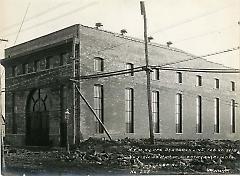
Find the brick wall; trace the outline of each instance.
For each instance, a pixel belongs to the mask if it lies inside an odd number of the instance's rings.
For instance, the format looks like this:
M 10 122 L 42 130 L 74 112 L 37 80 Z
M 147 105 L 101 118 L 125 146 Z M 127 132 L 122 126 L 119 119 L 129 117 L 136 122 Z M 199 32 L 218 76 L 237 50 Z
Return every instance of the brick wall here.
M 6 139 L 7 143 L 17 145 L 25 145 L 26 137 L 26 123 L 29 110 L 27 107 L 29 97 L 31 93 L 38 89 L 44 90 L 48 96 L 46 104 L 47 104 L 47 111 L 49 111 L 49 140 L 51 145 L 59 145 L 60 141 L 60 123 L 66 108 L 71 108 L 71 101 L 66 97 L 71 97 L 71 88 L 69 79 L 72 75 L 71 54 L 71 43 L 66 42 L 65 44 L 58 43 L 53 47 L 48 48 L 44 50 L 38 50 L 34 44 L 41 46 L 43 41 L 41 38 L 41 41 L 35 40 L 31 46 L 34 50 L 29 54 L 21 56 L 22 46 L 14 48 L 12 53 L 20 55 L 19 57 L 8 58 L 3 62 L 6 72 L 6 88 L 7 92 L 6 97 L 6 118 L 7 122 L 6 129 L 7 134 Z M 60 109 L 60 89 L 61 85 L 65 87 L 65 97 L 63 101 L 65 101 L 64 109 Z M 23 64 L 28 64 L 28 73 L 23 73 Z M 51 57 L 51 63 L 49 68 L 46 67 L 46 62 L 48 57 Z M 16 76 L 13 76 L 12 69 L 15 65 L 17 69 Z M 38 70 L 35 69 L 37 60 L 39 64 Z M 12 94 L 15 93 L 15 99 L 13 103 L 12 99 Z M 70 118 L 70 128 L 72 128 L 72 121 Z M 29 44 L 22 44 L 26 47 Z M 45 42 L 50 42 L 45 39 L 44 38 Z M 64 60 L 60 63 L 61 59 Z M 68 31 L 66 35 L 69 35 Z M 66 38 L 63 35 L 62 38 Z M 66 57 L 68 58 L 60 58 L 62 57 Z
M 236 74 L 191 73 L 183 72 L 183 84 L 176 84 L 176 73 L 171 71 L 160 71 L 160 80 L 152 81 L 152 90 L 157 90 L 160 94 L 160 133 L 155 135 L 156 137 L 167 138 L 190 138 L 194 139 L 199 138 L 230 139 L 238 139 L 240 133 L 239 120 L 239 107 L 236 107 L 236 134 L 230 132 L 230 119 L 231 115 L 230 110 L 230 102 L 233 98 L 237 103 L 239 100 L 239 91 L 231 91 L 231 81 L 235 81 L 238 90 L 240 85 Z M 99 84 L 103 85 L 104 91 L 104 118 L 105 124 L 110 132 L 115 136 L 148 136 L 148 119 L 146 89 L 146 79 L 145 72 L 134 73 L 134 77 L 124 75 L 107 78 L 95 78 L 90 80 L 86 80 L 81 83 L 81 90 L 92 106 L 94 106 L 93 97 L 93 88 L 94 84 Z M 85 75 L 94 74 L 94 57 L 100 57 L 104 59 L 104 72 L 125 69 L 125 63 L 133 63 L 135 67 L 141 66 L 145 64 L 144 55 L 144 45 L 142 42 L 125 39 L 126 37 L 98 30 L 85 27 L 80 27 L 81 51 L 81 75 Z M 164 46 L 149 45 L 149 54 L 150 64 L 155 65 L 159 65 L 179 60 L 184 60 L 193 56 L 178 50 L 173 51 Z M 126 134 L 125 119 L 125 114 L 124 89 L 129 87 L 134 89 L 134 122 L 135 134 Z M 94 118 L 82 101 L 81 105 L 82 109 L 81 116 L 81 130 L 85 138 L 94 135 Z M 176 134 L 175 113 L 175 96 L 179 92 L 183 94 L 183 134 Z M 191 60 L 174 65 L 180 67 L 211 68 L 227 68 L 222 65 L 213 63 L 203 59 Z M 198 95 L 202 96 L 202 134 L 196 134 L 196 99 Z M 214 97 L 220 97 L 220 134 L 214 134 Z M 202 75 L 202 86 L 197 88 L 196 84 L 196 75 Z M 214 78 L 220 79 L 220 89 L 216 90 L 214 87 Z
M 10 92 L 6 94 L 6 114 L 7 126 L 6 130 L 8 142 L 17 145 L 24 145 L 26 128 L 26 105 L 28 97 L 33 90 L 38 89 L 45 89 L 49 96 L 48 107 L 51 111 L 49 115 L 50 133 L 50 140 L 53 145 L 59 145 L 60 135 L 60 123 L 66 109 L 70 108 L 69 136 L 72 143 L 73 126 L 72 85 L 68 80 L 72 75 L 72 62 L 71 58 L 73 37 L 77 36 L 78 24 L 60 31 L 8 49 L 6 51 L 6 57 L 10 57 L 3 62 L 6 72 L 6 90 Z M 239 100 L 239 90 L 240 86 L 239 81 L 235 75 L 204 73 L 189 73 L 183 72 L 183 84 L 176 83 L 176 73 L 172 71 L 160 71 L 160 80 L 152 81 L 152 90 L 159 91 L 159 103 L 160 133 L 154 136 L 161 138 L 191 139 L 202 138 L 227 139 L 238 139 L 240 134 L 239 119 L 239 107 L 236 107 L 236 134 L 230 133 L 230 102 L 233 98 L 238 104 Z M 93 88 L 95 84 L 99 84 L 103 85 L 104 104 L 104 122 L 111 135 L 115 138 L 130 137 L 148 137 L 148 118 L 146 88 L 146 75 L 143 70 L 142 72 L 134 73 L 134 76 L 126 75 L 122 75 L 105 78 L 95 78 L 87 80 L 82 80 L 80 85 L 81 91 L 93 108 L 94 106 L 93 95 Z M 79 25 L 80 41 L 80 72 L 81 76 L 95 74 L 94 67 L 94 57 L 101 57 L 104 61 L 104 72 L 126 69 L 126 63 L 132 63 L 136 67 L 145 65 L 144 50 L 144 42 L 120 35 Z M 193 56 L 177 49 L 150 43 L 149 48 L 149 57 L 151 65 L 158 65 L 186 59 Z M 94 117 L 85 103 L 81 99 L 80 104 L 80 122 L 76 121 L 80 127 L 81 139 L 91 136 L 104 136 L 104 134 L 96 134 Z M 125 113 L 125 88 L 133 88 L 134 92 L 134 134 L 126 134 Z M 182 93 L 183 97 L 183 134 L 176 134 L 175 113 L 175 97 L 177 93 Z M 210 62 L 203 59 L 198 59 L 185 62 L 174 65 L 178 67 L 227 68 L 221 65 Z M 196 98 L 198 95 L 202 96 L 202 134 L 196 134 Z M 220 134 L 214 134 L 214 100 L 217 96 L 220 100 Z M 15 108 L 16 134 L 13 134 L 13 125 L 11 93 L 15 93 Z M 196 75 L 202 75 L 202 87 L 196 86 Z M 34 61 L 40 60 L 40 71 L 34 71 Z M 220 90 L 214 88 L 214 78 L 220 79 Z M 29 73 L 23 74 L 22 65 L 27 63 L 29 68 Z M 12 77 L 12 66 L 17 66 L 17 76 Z M 231 81 L 236 82 L 236 91 L 231 91 Z M 61 105 L 61 86 L 64 86 L 63 101 Z M 62 53 L 69 53 L 65 56 L 67 61 L 61 61 Z M 45 69 L 47 58 L 50 58 L 50 67 Z M 63 66 L 60 62 L 64 62 Z M 76 98 L 80 95 L 76 94 Z

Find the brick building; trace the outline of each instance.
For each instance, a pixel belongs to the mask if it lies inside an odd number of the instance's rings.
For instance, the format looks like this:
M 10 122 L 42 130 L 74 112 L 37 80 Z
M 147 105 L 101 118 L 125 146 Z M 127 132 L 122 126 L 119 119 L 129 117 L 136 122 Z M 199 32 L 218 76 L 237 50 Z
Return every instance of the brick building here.
M 11 144 L 18 145 L 64 145 L 66 136 L 65 111 L 69 108 L 70 114 L 68 131 L 70 142 L 74 143 L 91 136 L 100 137 L 106 137 L 102 129 L 87 106 L 80 98 L 70 78 L 96 74 L 145 66 L 144 49 L 144 44 L 142 40 L 127 37 L 123 35 L 80 25 L 74 25 L 69 27 L 27 42 L 5 50 L 5 58 L 1 63 L 5 67 L 6 83 L 6 141 Z M 153 69 L 151 82 L 154 132 L 156 138 L 194 139 L 201 138 L 238 140 L 240 136 L 240 117 L 238 104 L 239 100 L 239 79 L 237 74 L 227 74 L 196 72 L 165 71 Z M 89 79 L 83 79 L 79 82 L 75 82 L 92 107 L 102 120 L 113 138 L 135 137 L 139 138 L 148 137 L 148 118 L 146 88 L 146 75 L 144 71 L 106 77 L 93 77 Z M 181 67 L 226 69 L 225 66 L 211 62 L 201 58 L 191 60 L 194 56 L 178 49 L 157 44 L 149 43 L 149 59 L 152 66 L 176 62 L 170 66 Z M 185 62 L 177 62 L 185 59 L 191 59 Z

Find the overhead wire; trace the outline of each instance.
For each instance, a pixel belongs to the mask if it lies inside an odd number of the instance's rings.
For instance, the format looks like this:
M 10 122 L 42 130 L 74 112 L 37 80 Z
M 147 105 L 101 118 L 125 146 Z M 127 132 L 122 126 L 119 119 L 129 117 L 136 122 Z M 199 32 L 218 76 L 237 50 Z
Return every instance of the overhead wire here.
M 50 12 L 52 12 L 52 10 L 56 10 L 58 8 L 66 5 L 70 3 L 65 2 L 60 4 L 59 4 L 55 6 L 49 8 L 39 13 L 38 13 L 33 16 L 29 18 L 25 19 L 25 22 L 31 21 L 33 19 L 37 18 Z M 21 24 L 21 22 L 17 22 L 17 23 L 12 24 L 8 26 L 1 28 L 0 27 L 0 32 L 7 30 L 8 30 L 19 24 Z
M 47 22 L 57 19 L 60 17 L 62 17 L 68 15 L 68 13 L 66 13 L 66 14 L 58 16 L 56 18 L 48 20 L 43 23 L 40 23 L 36 25 L 32 26 L 28 27 L 30 28 L 23 29 L 23 31 L 26 31 L 26 29 L 29 29 L 35 26 L 38 26 L 46 23 Z M 102 50 L 103 51 L 111 49 L 125 44 L 129 42 L 124 42 L 126 43 L 122 43 L 118 45 L 110 47 L 107 48 Z M 95 1 L 93 4 L 91 3 L 85 6 L 81 7 L 81 8 L 85 9 L 86 7 L 91 6 L 95 4 Z M 170 49 L 176 52 L 181 52 L 185 54 L 187 53 L 182 51 Z M 73 13 L 77 10 L 79 10 L 79 8 L 77 9 L 72 11 L 69 13 Z M 95 51 L 97 52 L 101 52 L 101 50 L 99 51 Z M 167 49 L 165 47 L 161 47 L 163 48 Z M 9 34 L 8 34 L 6 35 L 11 35 Z M 130 39 L 129 43 L 131 41 Z
M 121 75 L 131 73 L 144 71 L 144 66 L 137 67 L 130 69 L 125 69 L 116 71 L 99 73 L 95 74 L 88 75 L 84 75 L 79 77 L 71 78 L 74 79 L 89 79 L 107 77 Z M 165 70 L 179 71 L 179 70 L 183 71 L 192 72 L 207 72 L 208 70 L 208 73 L 239 73 L 239 70 L 237 69 L 217 69 L 207 70 L 207 68 L 203 69 L 195 68 L 172 68 L 166 67 Z M 175 62 L 164 64 L 157 66 L 150 66 L 153 68 L 161 68 L 163 71 L 165 65 L 172 65 L 178 63 L 187 61 L 203 57 L 203 56 L 199 56 L 199 57 L 192 58 Z M 211 55 L 223 53 L 227 51 L 228 52 L 236 50 L 236 47 L 235 49 L 230 49 L 213 53 L 205 55 L 204 55 L 204 57 L 213 56 Z M 20 82 L 13 85 L 15 87 L 24 84 L 26 85 L 32 81 L 30 80 L 25 80 L 24 82 Z M 49 73 L 45 73 L 45 74 L 40 76 L 40 78 L 45 76 L 49 75 Z M 238 50 L 239 48 L 239 47 L 237 48 Z M 50 70 L 53 71 L 55 70 Z M 35 73 L 34 71 L 33 73 Z M 191 69 L 193 70 L 190 70 Z
M 95 52 L 100 52 L 104 51 L 115 48 L 116 47 L 123 45 L 131 41 L 130 39 L 130 41 L 122 43 L 118 45 L 106 48 L 102 50 L 97 51 Z M 91 3 L 86 6 L 90 5 L 91 7 L 92 4 Z M 186 52 L 181 52 L 184 53 L 186 54 Z M 87 55 L 93 54 L 91 53 Z M 224 6 L 223 10 L 225 8 Z M 179 50 L 174 50 L 177 51 Z M 228 7 L 227 5 L 226 7 Z M 63 16 L 65 16 L 64 14 Z M 204 57 L 203 55 L 202 57 Z M 220 10 L 221 10 L 221 9 L 220 8 Z M 72 13 L 72 12 L 71 11 L 71 13 Z M 61 14 L 61 16 L 62 16 L 62 15 Z M 201 15 L 200 14 L 200 16 L 201 16 Z
M 173 24 L 170 25 L 163 28 L 159 29 L 154 32 L 150 32 L 151 35 L 156 34 L 160 32 L 166 31 L 177 27 L 179 26 L 193 21 L 207 16 L 217 13 L 220 11 L 221 11 L 234 5 L 235 4 L 230 4 L 232 5 L 228 5 L 223 7 L 219 9 L 215 9 L 214 11 L 204 13 L 196 16 L 189 19 L 184 20 L 180 22 Z
M 31 3 L 29 2 L 26 10 L 24 16 L 20 25 L 20 27 L 17 33 L 16 40 L 15 38 L 14 44 L 14 46 L 16 42 L 20 33 L 25 19 L 29 8 Z
M 110 76 L 114 76 L 122 74 L 134 73 L 137 72 L 144 71 L 142 66 L 140 67 L 135 67 L 131 69 L 125 69 L 117 71 L 107 72 L 103 73 L 99 73 L 85 76 L 80 76 L 81 79 L 95 78 L 100 77 Z
M 130 73 L 135 72 L 144 71 L 142 68 L 144 67 L 138 67 L 133 69 L 135 70 L 133 71 L 132 69 L 128 69 L 128 70 L 126 69 L 121 71 L 117 71 L 114 73 L 115 72 L 110 72 L 107 74 L 113 74 L 113 76 L 118 75 L 121 73 L 122 74 Z M 88 75 L 89 77 L 94 78 L 96 77 L 94 76 L 98 76 L 100 77 L 105 75 L 103 74 L 100 74 L 96 75 Z M 112 49 L 112 48 L 120 46 L 126 43 L 121 43 L 123 44 L 119 44 L 118 46 L 111 47 L 107 49 Z M 188 72 L 191 68 L 187 68 L 190 69 L 188 70 L 184 68 L 178 68 L 178 70 L 180 69 L 184 69 L 185 71 L 187 70 Z M 212 55 L 207 55 L 205 56 L 199 56 L 202 57 L 207 57 Z M 216 69 L 212 69 L 214 70 L 207 70 L 210 71 L 216 71 Z M 161 69 L 171 69 L 169 68 L 162 68 L 161 66 Z M 201 71 L 205 71 L 207 69 L 201 69 Z M 231 50 L 226 50 L 228 51 L 224 51 L 224 52 L 228 52 Z M 19 32 L 21 30 L 21 26 L 20 28 Z M 224 71 L 226 70 L 222 70 L 220 71 Z M 17 38 L 15 41 L 16 43 Z M 102 51 L 97 51 L 100 52 Z M 169 65 L 171 64 L 166 64 Z M 222 51 L 221 53 L 223 53 Z M 215 54 L 217 54 L 216 52 Z M 220 54 L 219 52 L 218 54 Z M 198 56 L 197 58 L 199 58 Z M 182 60 L 181 62 L 183 62 Z M 176 71 L 175 69 L 174 71 Z M 84 78 L 83 76 L 82 78 Z
M 196 35 L 185 38 L 179 40 L 173 41 L 171 42 L 176 43 L 184 42 L 186 41 L 195 39 L 201 37 L 214 34 L 217 33 L 221 33 L 221 31 L 231 29 L 229 28 L 236 27 L 236 25 L 230 25 L 227 27 L 216 30 L 208 32 L 203 33 Z
M 193 69 L 177 68 L 168 68 L 153 66 L 149 66 L 152 68 L 159 68 L 161 70 L 175 71 L 190 72 L 194 72 L 211 73 L 226 73 L 224 74 L 230 73 L 240 73 L 240 71 L 239 69 L 233 70 L 232 69 L 226 70 L 228 69 L 222 70 L 207 70 L 197 69 L 191 68 Z M 142 67 L 137 69 L 128 70 L 130 71 L 124 70 L 119 70 L 116 72 L 109 72 L 111 73 L 106 72 L 101 74 L 92 74 L 90 75 L 80 76 L 80 80 L 81 79 L 91 79 L 96 78 L 109 77 L 114 76 L 127 74 L 132 73 L 144 71 L 145 66 Z M 75 77 L 78 79 L 79 77 Z
M 232 71 L 230 70 L 235 71 L 239 70 L 240 69 L 228 68 L 202 68 L 188 67 L 171 67 L 167 66 L 169 67 L 164 66 L 161 68 L 164 68 L 169 69 L 167 68 L 171 69 L 171 68 L 175 69 L 179 68 L 184 69 L 196 69 L 207 70 L 205 71 L 210 70 L 210 71 L 215 70 L 220 70 L 227 71 L 225 70 L 230 71 L 228 70 Z M 154 67 L 160 67 L 158 66 L 151 66 Z
M 226 50 L 216 52 L 204 55 L 190 58 L 182 60 L 171 62 L 159 65 L 159 67 L 165 66 L 168 65 L 172 65 L 180 63 L 189 61 L 197 59 L 201 59 L 201 58 L 213 56 L 218 55 L 224 53 L 232 52 L 233 51 L 238 50 L 240 49 L 239 45 L 238 47 L 231 48 Z
M 37 26 L 37 27 L 45 24 L 52 21 L 58 20 L 58 19 L 69 15 L 80 11 L 81 10 L 85 10 L 85 9 L 90 7 L 96 4 L 97 3 L 95 0 L 94 2 L 88 3 L 88 4 L 75 9 L 63 14 L 57 16 L 53 18 L 46 20 L 42 22 L 40 22 L 36 24 L 30 26 L 23 29 L 22 31 L 27 31 Z M 15 34 L 17 32 L 12 32 L 5 34 L 5 36 L 10 36 Z
M 224 69 L 216 70 L 218 69 L 212 70 L 206 70 L 202 69 L 188 68 L 190 69 L 183 68 L 179 67 L 181 68 L 167 68 L 161 67 L 151 66 L 154 68 L 159 68 L 161 70 L 166 70 L 175 71 L 190 72 L 195 72 L 210 73 L 240 73 L 240 70 L 238 69 L 232 70 L 234 69 L 230 69 L 228 70 L 229 69 L 222 70 Z
M 225 50 L 212 53 L 201 56 L 195 57 L 188 59 L 178 61 L 165 64 L 164 64 L 157 66 L 150 66 L 153 68 L 167 69 L 170 70 L 170 69 L 174 71 L 174 69 L 177 71 L 176 69 L 184 71 L 201 72 L 218 73 L 239 73 L 239 70 L 237 69 L 219 69 L 207 68 L 203 69 L 199 68 L 164 68 L 163 66 L 176 64 L 179 63 L 188 61 L 200 58 L 212 56 L 233 51 L 240 49 L 239 47 L 234 47 L 236 48 L 233 48 Z M 126 72 L 124 72 L 128 70 L 124 69 L 126 70 L 120 70 L 107 73 L 104 73 L 91 75 L 83 76 L 80 78 L 87 79 L 87 76 L 89 76 L 89 78 L 105 77 L 118 75 L 122 74 L 126 74 Z M 128 73 L 135 72 L 135 70 L 134 69 L 139 69 L 140 67 L 136 67 L 132 69 L 134 70 L 131 71 L 130 69 Z M 140 69 L 144 68 L 145 67 L 141 67 L 142 68 Z M 142 71 L 144 70 L 140 70 Z M 114 75 L 111 75 L 112 74 Z

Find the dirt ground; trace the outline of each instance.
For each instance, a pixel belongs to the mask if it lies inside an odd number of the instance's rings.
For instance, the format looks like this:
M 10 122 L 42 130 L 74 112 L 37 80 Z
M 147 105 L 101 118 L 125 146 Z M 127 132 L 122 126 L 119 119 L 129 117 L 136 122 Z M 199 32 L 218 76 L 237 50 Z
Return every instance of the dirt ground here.
M 144 174 L 218 174 L 240 174 L 240 141 L 218 140 L 219 141 L 203 140 L 199 140 L 195 141 L 191 140 L 156 140 L 154 146 L 144 139 L 140 140 L 126 138 L 126 139 L 114 141 L 110 141 L 102 139 L 95 139 L 91 138 L 85 141 L 84 141 L 77 147 L 72 147 L 69 155 L 64 148 L 47 148 L 33 147 L 15 148 L 10 146 L 8 150 L 5 153 L 5 160 L 6 166 L 3 175 L 90 175 L 121 175 Z

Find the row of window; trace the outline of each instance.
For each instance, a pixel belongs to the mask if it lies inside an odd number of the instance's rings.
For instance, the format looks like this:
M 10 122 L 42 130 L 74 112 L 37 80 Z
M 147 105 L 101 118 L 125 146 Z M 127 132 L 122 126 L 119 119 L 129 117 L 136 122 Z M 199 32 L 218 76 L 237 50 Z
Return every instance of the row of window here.
M 16 71 L 17 67 L 15 65 L 12 69 L 12 76 L 17 76 L 15 75 L 23 74 L 40 71 L 41 70 L 54 68 L 54 67 L 63 65 L 67 64 L 70 57 L 69 58 L 69 53 L 64 53 L 59 56 L 48 57 L 44 59 L 34 61 L 33 66 L 29 63 L 26 63 L 22 64 L 22 73 L 20 68 L 19 70 L 21 71 Z M 99 57 L 95 57 L 94 60 L 94 71 L 95 71 L 99 72 L 104 71 L 104 61 L 103 59 Z M 159 69 L 154 68 L 152 73 L 151 74 L 151 79 L 154 80 L 159 80 Z M 131 63 L 126 63 L 126 69 L 130 69 L 130 73 L 126 75 L 134 76 L 134 65 Z M 202 86 L 202 76 L 198 75 L 196 75 L 196 86 Z M 182 77 L 183 77 L 181 72 L 177 72 L 177 83 L 181 84 L 183 81 Z M 215 78 L 215 88 L 218 89 L 220 88 L 220 83 L 219 79 Z M 235 91 L 235 82 L 231 81 L 231 91 Z
M 94 71 L 95 71 L 99 72 L 104 71 L 104 60 L 102 58 L 96 57 L 94 59 Z M 134 75 L 134 65 L 131 63 L 126 63 L 126 69 L 129 69 L 130 71 L 130 73 L 125 75 L 135 76 Z
M 125 115 L 126 133 L 134 133 L 134 89 L 130 88 L 125 88 Z M 159 101 L 160 99 L 158 91 L 152 91 L 152 111 L 153 127 L 154 133 L 160 133 L 160 128 L 159 124 L 160 120 Z M 103 112 L 103 85 L 94 85 L 94 109 L 99 118 L 100 118 L 104 124 Z M 176 118 L 176 133 L 183 133 L 183 95 L 179 92 L 176 96 L 175 116 Z M 202 133 L 202 97 L 197 95 L 196 100 L 196 133 Z M 215 97 L 214 104 L 214 133 L 220 133 L 220 99 Z M 235 105 L 236 106 L 235 100 L 231 99 L 231 132 L 235 134 L 236 123 L 235 125 L 236 117 Z M 96 119 L 96 133 L 103 133 L 103 129 L 99 124 Z
M 95 58 L 94 61 L 94 70 L 97 71 L 103 71 L 104 66 L 103 59 L 99 58 Z M 160 78 L 159 73 L 159 69 L 155 68 L 154 68 L 152 73 L 151 74 L 151 79 L 154 80 L 159 80 Z M 130 71 L 131 72 L 127 75 L 134 76 L 134 65 L 131 63 L 126 63 L 126 69 L 129 69 Z M 179 84 L 183 83 L 183 76 L 181 72 L 176 72 L 177 76 L 177 83 L 179 83 Z M 198 75 L 196 75 L 196 86 L 202 86 L 202 76 Z M 218 89 L 220 88 L 220 82 L 218 78 L 215 78 L 215 88 Z M 235 82 L 231 81 L 231 91 L 235 91 Z
M 198 75 L 196 75 L 196 86 L 200 86 L 199 87 L 203 85 L 202 80 L 202 76 Z M 183 77 L 181 72 L 176 72 L 177 76 L 177 83 L 182 84 L 183 82 L 183 78 L 181 77 Z M 220 89 L 220 80 L 218 78 L 214 78 L 215 85 L 215 89 Z M 235 91 L 235 82 L 233 81 L 229 82 L 231 83 L 231 91 Z
M 103 71 L 104 66 L 103 59 L 99 58 L 95 58 L 94 61 L 94 70 L 97 71 Z M 160 78 L 159 73 L 159 69 L 155 68 L 154 68 L 152 73 L 151 74 L 151 79 L 154 80 L 159 80 Z M 126 63 L 126 69 L 130 70 L 130 73 L 126 75 L 134 76 L 134 65 L 131 63 Z M 177 83 L 179 83 L 179 84 L 183 83 L 183 76 L 181 72 L 176 72 L 177 76 Z M 196 75 L 196 86 L 202 86 L 202 76 L 198 75 Z M 220 88 L 220 82 L 218 78 L 215 78 L 215 88 L 218 89 Z M 231 91 L 235 91 L 235 82 L 231 81 Z
M 70 63 L 70 54 L 68 53 L 61 53 L 63 54 L 52 56 L 50 56 L 43 59 L 35 60 L 34 62 L 26 63 L 20 64 L 22 65 L 14 66 L 12 67 L 11 76 L 15 76 L 28 73 L 35 72 L 47 69 L 49 69 L 64 65 Z M 97 57 L 95 58 L 94 59 L 94 70 L 99 72 L 104 70 L 104 63 L 102 58 Z
M 43 59 L 36 60 L 33 62 L 24 63 L 20 65 L 12 67 L 11 76 L 15 76 L 23 74 L 32 73 L 30 72 L 35 72 L 47 69 L 49 69 L 60 66 L 68 64 L 70 62 L 69 57 L 70 59 L 70 54 L 68 53 L 62 53 L 62 54 L 54 56 L 50 56 Z

